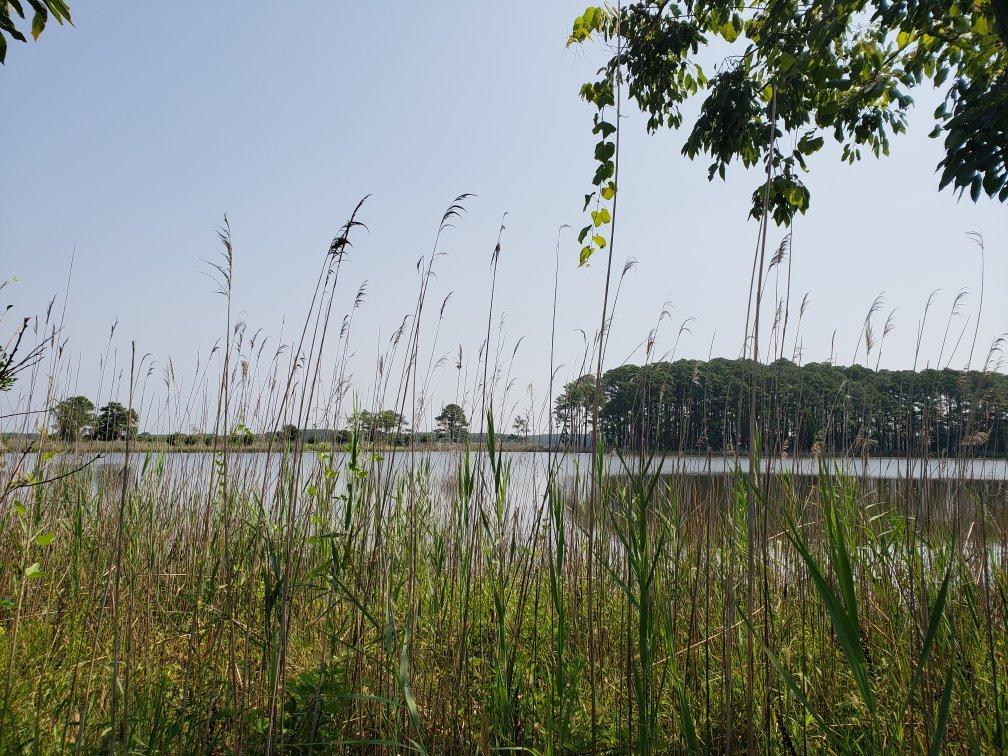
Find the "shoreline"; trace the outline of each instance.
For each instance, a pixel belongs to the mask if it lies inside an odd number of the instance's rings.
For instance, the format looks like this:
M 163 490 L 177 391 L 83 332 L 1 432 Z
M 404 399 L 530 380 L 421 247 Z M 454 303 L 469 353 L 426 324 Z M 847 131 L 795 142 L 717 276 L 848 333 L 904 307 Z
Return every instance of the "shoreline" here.
M 104 442 L 88 441 L 69 445 L 54 439 L 47 439 L 44 446 L 37 443 L 21 443 L 0 439 L 0 454 L 33 454 L 41 452 L 55 454 L 85 454 L 126 453 L 125 441 Z M 469 444 L 454 442 L 418 443 L 414 446 L 407 444 L 394 445 L 383 443 L 359 446 L 362 452 L 441 452 L 461 452 L 467 450 L 479 453 L 485 451 L 482 442 L 473 441 Z M 221 452 L 225 447 L 202 444 L 186 444 L 172 445 L 164 441 L 131 440 L 130 453 L 171 453 L 192 454 Z M 503 440 L 498 442 L 498 450 L 505 452 L 576 454 L 591 454 L 591 450 L 548 446 L 520 440 Z M 711 452 L 667 451 L 656 453 L 656 458 L 667 458 L 727 460 L 737 458 L 743 462 L 747 461 L 747 452 Z M 1002 463 L 1008 461 L 1004 457 L 991 455 L 975 455 L 961 457 L 915 456 L 910 458 L 912 462 L 926 461 L 930 464 L 976 463 L 985 462 Z M 251 444 L 231 443 L 226 446 L 228 453 L 255 454 L 277 454 L 285 451 L 285 445 L 260 443 Z M 312 442 L 299 445 L 302 453 L 330 452 L 333 446 L 332 442 Z M 775 464 L 783 462 L 810 462 L 821 458 L 811 454 L 800 454 L 792 456 L 771 458 Z M 874 455 L 867 457 L 868 462 L 887 461 L 906 461 L 906 455 Z M 860 462 L 864 458 L 838 455 L 827 455 L 826 460 Z M 625 450 L 605 450 L 604 456 L 612 457 L 621 452 L 626 456 L 636 458 L 636 454 L 627 455 Z M 337 453 L 349 452 L 349 444 L 339 441 L 335 444 Z M 769 459 L 765 457 L 760 460 L 765 464 Z
M 70 445 L 57 441 L 48 441 L 44 444 L 0 442 L 0 454 L 38 453 L 41 449 L 44 453 L 67 454 L 125 453 L 125 441 L 107 442 L 86 442 Z M 130 453 L 179 453 L 186 454 L 219 452 L 226 447 L 201 444 L 186 444 L 174 445 L 162 442 L 151 442 L 140 440 L 130 442 Z M 419 443 L 412 447 L 408 444 L 399 445 L 381 444 L 360 446 L 362 451 L 373 452 L 407 452 L 413 449 L 426 452 L 442 452 L 465 451 L 467 445 L 459 443 Z M 274 454 L 284 452 L 285 444 L 272 444 L 258 443 L 250 445 L 234 443 L 226 445 L 227 452 L 247 454 Z M 546 452 L 548 448 L 521 441 L 504 441 L 499 444 L 500 451 L 511 452 Z M 328 452 L 334 447 L 331 442 L 301 444 L 300 449 L 303 453 Z M 349 444 L 339 441 L 335 446 L 339 453 L 349 452 Z M 469 445 L 470 451 L 479 451 L 481 446 L 474 443 Z

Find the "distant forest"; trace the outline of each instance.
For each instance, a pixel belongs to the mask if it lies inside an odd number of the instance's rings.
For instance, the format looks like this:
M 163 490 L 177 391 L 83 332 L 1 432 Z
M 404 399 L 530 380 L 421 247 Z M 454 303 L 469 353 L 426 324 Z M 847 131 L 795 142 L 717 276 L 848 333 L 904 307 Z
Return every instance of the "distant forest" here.
M 872 370 L 858 365 L 843 367 L 822 363 L 796 364 L 787 360 L 759 366 L 756 406 L 764 453 L 777 455 L 825 452 L 850 455 L 1000 456 L 1008 452 L 1008 376 L 994 372 L 943 370 Z M 607 448 L 644 448 L 687 453 L 728 452 L 747 448 L 752 361 L 717 358 L 709 361 L 686 360 L 622 366 L 603 373 L 600 423 Z M 595 378 L 587 374 L 567 385 L 555 404 L 555 417 L 563 442 L 579 449 L 590 447 Z

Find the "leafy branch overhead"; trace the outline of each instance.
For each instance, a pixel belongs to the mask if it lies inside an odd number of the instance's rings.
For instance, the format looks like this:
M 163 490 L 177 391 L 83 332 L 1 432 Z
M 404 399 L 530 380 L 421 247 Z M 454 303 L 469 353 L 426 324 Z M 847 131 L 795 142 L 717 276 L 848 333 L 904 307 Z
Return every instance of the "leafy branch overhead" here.
M 27 17 L 25 5 L 32 15 L 30 34 L 36 41 L 51 17 L 61 24 L 65 22 L 72 25 L 69 6 L 64 0 L 0 0 L 0 64 L 5 62 L 7 47 L 7 37 L 20 42 L 27 42 L 26 38 L 15 20 L 15 16 L 25 22 Z
M 699 94 L 704 98 L 681 151 L 687 158 L 709 158 L 708 178 L 723 177 L 732 161 L 749 168 L 765 161 L 772 148 L 774 175 L 769 188 L 770 210 L 776 223 L 785 224 L 809 207 L 809 192 L 799 176 L 808 171 L 806 159 L 822 149 L 829 137 L 841 148 L 842 159 L 851 164 L 868 152 L 876 156 L 889 154 L 891 136 L 905 131 L 912 90 L 928 82 L 945 90 L 944 103 L 935 111 L 933 137 L 944 137 L 945 154 L 938 166 L 940 190 L 948 186 L 977 200 L 983 193 L 1004 203 L 1008 198 L 1008 0 L 759 0 L 751 4 L 736 0 L 643 0 L 617 10 L 591 7 L 574 21 L 569 43 L 582 43 L 597 36 L 610 43 L 620 36 L 596 81 L 582 86 L 581 97 L 596 105 L 595 130 L 605 138 L 602 113 L 612 102 L 613 81 L 619 76 L 653 132 L 662 127 L 677 129 L 683 125 L 682 103 Z M 720 58 L 712 76 L 706 76 L 698 60 Z M 753 194 L 753 216 L 761 215 L 763 183 Z M 596 149 L 596 188 L 607 163 L 600 158 L 601 141 Z

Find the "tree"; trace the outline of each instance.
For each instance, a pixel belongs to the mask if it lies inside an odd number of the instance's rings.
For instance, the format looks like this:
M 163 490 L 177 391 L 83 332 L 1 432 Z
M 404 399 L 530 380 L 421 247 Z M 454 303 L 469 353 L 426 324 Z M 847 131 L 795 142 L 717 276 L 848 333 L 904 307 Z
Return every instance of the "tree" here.
M 58 403 L 52 411 L 54 415 L 57 435 L 64 441 L 76 441 L 83 437 L 95 424 L 94 405 L 91 400 L 84 396 L 74 396 L 65 399 Z
M 556 398 L 555 416 L 561 429 L 561 438 L 572 444 L 575 448 L 588 450 L 593 433 L 592 412 L 595 399 L 596 386 L 595 375 L 586 374 L 567 385 L 563 394 Z
M 27 0 L 27 4 L 34 10 L 30 33 L 36 41 L 47 24 L 50 15 L 60 24 L 66 22 L 72 25 L 69 6 L 64 0 Z M 4 63 L 7 47 L 7 36 L 16 41 L 27 42 L 26 38 L 16 25 L 11 15 L 12 10 L 20 19 L 25 20 L 25 11 L 22 0 L 6 0 L 0 3 L 0 64 Z
M 459 405 L 455 403 L 449 403 L 443 407 L 442 411 L 435 419 L 438 428 L 447 438 L 450 442 L 457 442 L 463 439 L 468 432 L 468 420 L 465 415 L 463 408 Z
M 0 391 L 9 391 L 13 386 L 18 374 L 26 370 L 35 364 L 43 357 L 45 342 L 38 344 L 19 357 L 18 353 L 22 346 L 22 342 L 32 318 L 24 317 L 17 333 L 11 336 L 4 348 L 0 348 Z M 7 310 L 11 309 L 12 305 L 7 305 Z
M 0 391 L 8 391 L 14 384 L 15 378 L 12 371 L 9 370 L 7 366 L 10 360 L 4 351 L 0 348 Z
M 367 410 L 357 410 L 354 414 L 347 416 L 347 425 L 352 429 L 356 428 L 363 437 L 369 437 L 373 434 L 375 427 L 375 418 L 374 414 Z
M 240 422 L 235 427 L 232 433 L 231 438 L 234 443 L 238 445 L 250 446 L 254 444 L 256 440 L 256 436 L 246 424 Z
M 93 434 L 95 439 L 104 440 L 118 440 L 133 436 L 137 433 L 138 417 L 136 411 L 125 407 L 120 402 L 110 402 L 101 408 L 95 421 Z
M 376 431 L 388 438 L 392 438 L 398 443 L 403 431 L 403 427 L 406 423 L 404 416 L 394 410 L 385 409 L 379 412 L 375 419 Z
M 528 419 L 524 416 L 519 415 L 514 419 L 513 427 L 516 435 L 520 436 L 527 440 L 529 433 L 529 424 Z
M 595 203 L 591 224 L 581 232 L 582 260 L 606 245 L 600 229 L 611 221 L 605 204 L 615 197 L 613 121 L 608 115 L 615 104 L 615 81 L 624 81 L 627 93 L 647 117 L 648 131 L 683 126 L 682 103 L 698 95 L 703 99 L 681 152 L 689 158 L 710 157 L 708 178 L 723 177 L 732 161 L 755 167 L 772 154 L 772 178 L 754 191 L 753 215 L 761 217 L 765 191 L 771 217 L 781 225 L 809 206 L 809 192 L 798 176 L 807 170 L 806 158 L 822 149 L 827 137 L 839 144 L 845 162 L 857 162 L 865 151 L 887 155 L 890 136 L 905 131 L 912 89 L 928 81 L 938 88 L 948 85 L 944 103 L 935 111 L 933 137 L 945 136 L 939 190 L 950 185 L 961 193 L 968 189 L 974 201 L 983 193 L 1008 202 L 1008 0 L 811 0 L 801 4 L 771 0 L 643 0 L 623 6 L 621 12 L 591 7 L 575 20 L 569 43 L 581 43 L 600 34 L 614 51 L 595 80 L 582 86 L 581 96 L 595 107 L 596 161 L 595 188 L 585 199 L 585 207 Z M 723 57 L 713 78 L 708 78 L 698 62 L 715 42 Z
M 375 413 L 365 410 L 359 410 L 354 414 L 347 417 L 347 423 L 350 428 L 358 427 L 361 436 L 375 440 L 382 438 L 394 438 L 398 440 L 402 433 L 406 421 L 402 414 L 390 409 L 386 409 Z
M 836 456 L 924 456 L 955 457 L 961 454 L 1000 457 L 1008 451 L 1008 377 L 986 366 L 983 371 L 933 370 L 873 370 L 858 364 L 846 367 L 822 363 L 797 364 L 785 358 L 759 365 L 757 372 L 756 412 L 762 432 L 762 451 L 769 457 L 824 454 Z M 727 453 L 748 447 L 747 420 L 753 371 L 751 360 L 717 358 L 709 361 L 687 360 L 621 366 L 603 373 L 600 432 L 607 448 L 660 450 L 681 453 Z M 586 415 L 576 404 L 583 387 L 578 380 L 565 386 L 556 414 L 568 441 L 580 445 Z
M 285 424 L 280 430 L 280 437 L 284 442 L 292 445 L 297 443 L 301 437 L 301 431 L 296 425 L 290 424 Z

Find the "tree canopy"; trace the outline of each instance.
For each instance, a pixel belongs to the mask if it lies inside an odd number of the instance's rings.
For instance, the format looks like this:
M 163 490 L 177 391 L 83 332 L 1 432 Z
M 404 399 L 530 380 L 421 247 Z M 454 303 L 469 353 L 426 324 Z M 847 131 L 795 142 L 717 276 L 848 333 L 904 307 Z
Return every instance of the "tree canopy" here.
M 689 158 L 709 158 L 708 178 L 725 177 L 729 165 L 756 166 L 772 154 L 772 179 L 754 190 L 752 214 L 760 216 L 767 188 L 770 215 L 780 225 L 809 208 L 810 194 L 800 176 L 807 171 L 806 159 L 822 149 L 827 138 L 840 145 L 842 159 L 853 164 L 866 152 L 879 156 L 889 152 L 890 137 L 905 131 L 912 90 L 928 82 L 945 92 L 944 103 L 935 111 L 933 137 L 944 137 L 944 156 L 938 166 L 940 190 L 948 186 L 977 200 L 982 194 L 1008 202 L 1008 0 L 756 0 L 640 0 L 615 9 L 590 7 L 574 21 L 569 43 L 581 43 L 597 35 L 609 42 L 611 55 L 594 80 L 583 85 L 580 95 L 596 108 L 594 132 L 597 136 L 595 188 L 585 199 L 585 208 L 595 202 L 591 224 L 582 231 L 582 261 L 606 244 L 600 230 L 610 221 L 606 205 L 614 196 L 614 107 L 617 76 L 647 119 L 648 131 L 683 126 L 682 104 L 692 97 L 701 97 L 699 113 L 689 129 L 681 152 Z M 700 63 L 711 58 L 720 60 L 709 76 Z
M 84 396 L 73 396 L 60 401 L 52 411 L 56 426 L 56 431 L 59 438 L 65 441 L 75 441 L 81 439 L 91 430 L 95 423 L 94 404 L 90 399 Z
M 759 367 L 756 405 L 765 454 L 807 454 L 821 451 L 836 454 L 902 455 L 907 453 L 946 456 L 1008 453 L 1008 376 L 993 372 L 942 370 L 872 370 L 858 365 L 843 367 L 821 363 L 797 364 L 784 359 Z M 686 453 L 729 452 L 747 447 L 752 360 L 719 358 L 708 361 L 682 360 L 638 366 L 626 365 L 607 371 L 602 379 L 601 434 L 608 448 L 649 448 Z M 594 375 L 571 381 L 556 402 L 555 414 L 564 439 L 573 448 L 586 448 L 590 438 Z
M 99 412 L 95 420 L 93 434 L 95 439 L 102 440 L 120 440 L 130 436 L 135 436 L 137 431 L 138 416 L 135 410 L 128 409 L 118 402 L 108 402 Z
M 455 442 L 464 439 L 468 431 L 468 421 L 462 407 L 456 403 L 449 403 L 443 407 L 440 413 L 435 419 L 439 431 L 445 435 L 449 441 Z
M 19 373 L 24 372 L 35 364 L 42 358 L 45 348 L 45 341 L 25 350 L 23 346 L 23 340 L 31 322 L 32 318 L 26 317 L 22 319 L 20 327 L 8 340 L 4 347 L 0 348 L 0 391 L 7 391 L 12 388 Z M 2 312 L 5 313 L 12 309 L 13 305 L 8 304 Z M 0 289 L 4 288 L 5 284 L 0 284 Z
M 351 427 L 359 427 L 362 436 L 375 440 L 380 439 L 398 441 L 404 432 L 407 423 L 402 414 L 394 410 L 385 409 L 377 412 L 373 412 L 366 410 L 361 410 L 347 418 L 347 424 Z
M 32 15 L 30 34 L 36 41 L 51 17 L 61 24 L 65 22 L 72 25 L 69 6 L 64 0 L 27 0 L 25 4 L 22 0 L 6 0 L 0 3 L 0 65 L 5 62 L 8 37 L 16 41 L 23 42 L 27 40 L 15 19 L 26 20 L 26 4 Z

